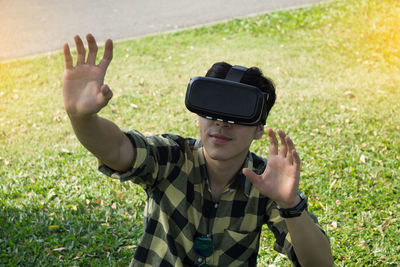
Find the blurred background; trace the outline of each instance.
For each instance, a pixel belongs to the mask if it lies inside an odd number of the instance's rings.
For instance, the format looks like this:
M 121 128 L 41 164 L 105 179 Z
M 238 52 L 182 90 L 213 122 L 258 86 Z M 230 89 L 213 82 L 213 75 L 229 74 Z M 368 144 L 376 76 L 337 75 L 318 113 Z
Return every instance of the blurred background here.
M 72 40 L 76 34 L 83 36 L 90 32 L 101 42 L 109 38 L 116 40 L 126 39 L 168 31 L 173 31 L 187 27 L 224 20 L 235 17 L 253 15 L 275 10 L 300 7 L 323 1 L 319 0 L 282 0 L 278 1 L 270 0 L 265 1 L 253 0 L 206 0 L 202 1 L 156 0 L 143 1 L 139 0 L 120 0 L 116 1 L 98 0 L 89 0 L 85 1 L 71 0 L 0 0 L 0 61 L 9 60 L 49 52 L 60 51 L 64 43 Z

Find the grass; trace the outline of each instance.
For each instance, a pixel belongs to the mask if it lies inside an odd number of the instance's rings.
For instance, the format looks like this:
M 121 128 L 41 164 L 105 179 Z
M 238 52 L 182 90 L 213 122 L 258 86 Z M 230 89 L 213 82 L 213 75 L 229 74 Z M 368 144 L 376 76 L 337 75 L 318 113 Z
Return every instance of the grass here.
M 189 77 L 205 74 L 212 63 L 222 60 L 247 66 L 259 66 L 277 85 L 278 100 L 268 119 L 268 127 L 284 129 L 293 138 L 303 161 L 301 188 L 310 198 L 310 210 L 319 217 L 321 225 L 329 234 L 336 266 L 396 266 L 400 260 L 399 216 L 400 134 L 400 3 L 388 0 L 337 0 L 301 9 L 276 12 L 249 18 L 235 19 L 224 23 L 117 43 L 106 80 L 114 91 L 114 99 L 101 113 L 123 128 L 135 128 L 146 134 L 170 132 L 196 137 L 195 116 L 185 110 L 183 98 Z M 76 140 L 63 109 L 61 90 L 63 58 L 60 53 L 50 56 L 0 63 L 0 265 L 17 266 L 55 265 L 60 266 L 124 266 L 129 263 L 142 232 L 142 213 L 146 197 L 142 189 L 129 183 L 121 183 L 104 177 L 96 171 L 96 161 Z M 272 251 L 272 235 L 265 229 L 262 236 L 259 265 L 289 266 L 288 260 Z M 252 151 L 267 155 L 268 141 L 264 139 L 253 144 Z

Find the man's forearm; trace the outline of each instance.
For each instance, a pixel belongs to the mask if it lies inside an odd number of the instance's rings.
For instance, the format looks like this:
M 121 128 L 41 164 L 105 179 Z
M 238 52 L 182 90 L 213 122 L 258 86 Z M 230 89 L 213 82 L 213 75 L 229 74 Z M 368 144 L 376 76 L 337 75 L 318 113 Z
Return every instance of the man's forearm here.
M 295 252 L 298 259 L 302 266 L 333 266 L 333 260 L 332 256 L 329 242 L 327 238 L 315 224 L 309 215 L 304 211 L 299 217 L 289 218 L 285 219 L 290 235 Z
M 100 117 L 96 114 L 90 116 L 77 118 L 70 115 L 70 120 L 75 133 L 77 137 L 84 147 L 88 149 L 92 153 L 101 161 L 109 167 L 118 171 L 126 171 L 132 164 L 134 156 L 133 147 L 129 139 L 119 128 L 119 127 L 112 122 L 106 119 Z

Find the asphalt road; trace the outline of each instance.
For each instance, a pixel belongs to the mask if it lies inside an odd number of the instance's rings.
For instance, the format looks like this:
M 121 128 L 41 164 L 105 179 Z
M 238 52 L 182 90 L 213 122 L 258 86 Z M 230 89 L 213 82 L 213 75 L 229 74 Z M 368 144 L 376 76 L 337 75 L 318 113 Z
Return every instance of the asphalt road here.
M 113 1 L 107 0 L 0 0 L 0 61 L 12 60 L 18 58 L 32 56 L 61 50 L 65 42 L 73 43 L 73 36 L 77 34 L 84 36 L 90 32 L 101 42 L 108 38 L 115 40 L 130 39 L 145 35 L 178 30 L 183 28 L 212 23 L 236 17 L 250 16 L 276 10 L 301 7 L 327 0 L 199 0 L 117 0 Z

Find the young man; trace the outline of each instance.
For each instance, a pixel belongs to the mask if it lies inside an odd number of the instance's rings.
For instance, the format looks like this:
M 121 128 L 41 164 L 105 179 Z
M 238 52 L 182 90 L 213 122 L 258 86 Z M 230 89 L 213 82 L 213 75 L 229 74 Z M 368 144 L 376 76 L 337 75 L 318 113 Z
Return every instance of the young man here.
M 200 140 L 171 135 L 161 135 L 146 137 L 136 131 L 123 132 L 112 122 L 96 115 L 112 98 L 112 92 L 104 82 L 105 73 L 112 59 L 113 44 L 111 40 L 106 41 L 104 55 L 100 63 L 96 66 L 97 45 L 93 36 L 89 34 L 87 38 L 89 50 L 86 61 L 86 51 L 80 37 L 76 35 L 77 59 L 75 67 L 68 45 L 64 45 L 65 69 L 63 80 L 63 90 L 64 104 L 74 130 L 81 143 L 99 159 L 101 172 L 122 181 L 131 180 L 144 188 L 148 196 L 145 212 L 144 233 L 135 253 L 131 266 L 256 266 L 259 242 L 262 225 L 266 224 L 276 237 L 275 250 L 287 255 L 295 266 L 332 266 L 333 262 L 328 239 L 317 223 L 316 218 L 307 212 L 306 198 L 298 190 L 300 171 L 300 160 L 293 143 L 282 131 L 277 131 L 282 145 L 278 149 L 278 141 L 273 130 L 267 129 L 270 144 L 270 153 L 268 161 L 248 151 L 250 144 L 263 136 L 265 119 L 275 100 L 274 86 L 257 69 L 233 68 L 227 63 L 216 63 L 206 75 L 219 79 L 211 82 L 218 82 L 230 75 L 230 68 L 242 74 L 240 86 L 247 83 L 265 92 L 261 94 L 264 101 L 261 117 L 250 123 L 233 123 L 200 114 L 197 124 L 200 132 Z

